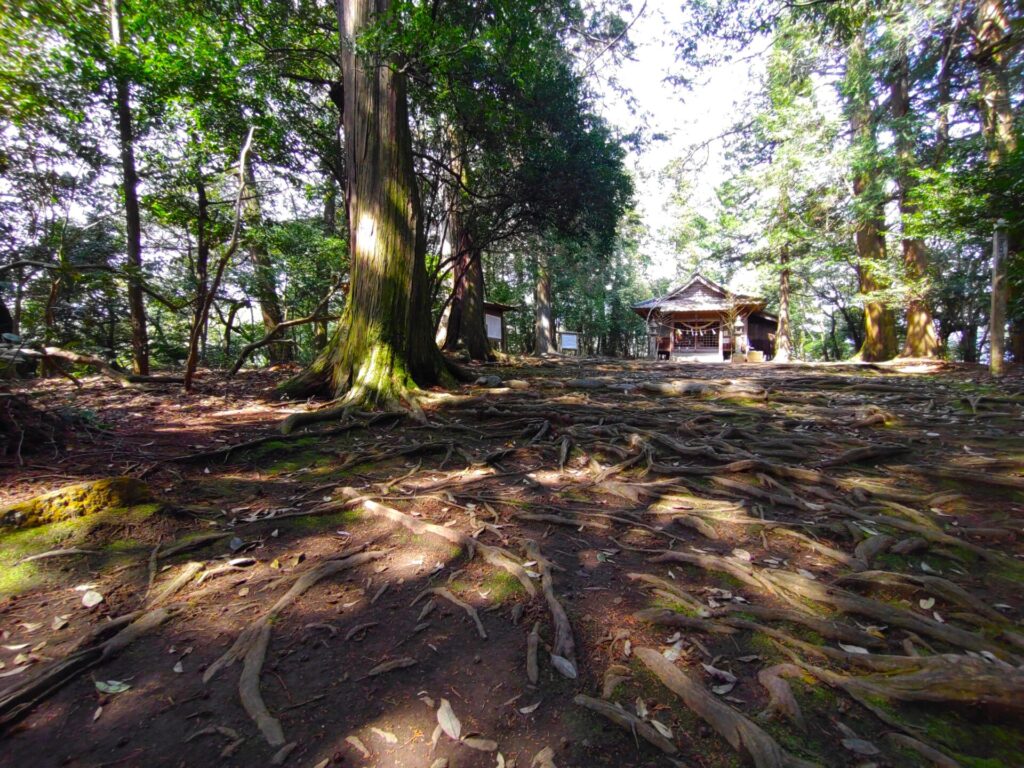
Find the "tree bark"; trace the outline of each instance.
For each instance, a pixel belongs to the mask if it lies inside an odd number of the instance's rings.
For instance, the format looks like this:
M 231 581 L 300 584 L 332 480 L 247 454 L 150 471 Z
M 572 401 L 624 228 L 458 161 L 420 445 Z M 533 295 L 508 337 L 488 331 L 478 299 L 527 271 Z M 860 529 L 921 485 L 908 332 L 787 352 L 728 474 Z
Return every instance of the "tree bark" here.
M 557 349 L 551 303 L 551 282 L 548 257 L 543 251 L 538 257 L 535 291 L 535 354 L 541 356 L 556 353 Z
M 859 30 L 848 51 L 846 95 L 854 146 L 858 149 L 859 160 L 854 170 L 854 193 L 859 210 L 855 234 L 858 262 L 859 291 L 865 296 L 864 317 L 864 339 L 860 351 L 861 360 L 871 362 L 887 360 L 896 356 L 897 346 L 894 312 L 874 294 L 886 286 L 880 271 L 886 257 L 884 230 L 884 205 L 879 184 L 876 131 L 869 79 L 864 70 L 868 67 L 864 30 Z
M 902 243 L 904 273 L 908 284 L 906 311 L 907 334 L 902 352 L 902 357 L 925 358 L 935 357 L 940 350 L 925 282 L 928 266 L 928 256 L 925 244 L 922 240 L 903 236 Z M 914 185 L 912 171 L 917 164 L 914 148 L 909 85 L 909 65 L 904 52 L 894 68 L 890 86 L 890 104 L 893 116 L 897 165 L 896 179 L 898 187 L 899 207 L 904 230 L 910 217 L 916 213 L 916 208 L 909 199 Z
M 786 243 L 781 246 L 780 252 L 779 293 L 779 308 L 774 361 L 780 363 L 788 363 L 791 358 L 792 348 L 790 318 L 790 285 L 791 271 L 789 266 L 790 260 L 789 245 Z
M 309 369 L 284 387 L 287 393 L 325 392 L 336 397 L 345 394 L 345 404 L 393 407 L 404 400 L 413 405 L 416 387 L 441 381 L 445 364 L 433 339 L 425 261 L 425 244 L 418 191 L 414 173 L 405 76 L 401 69 L 357 49 L 356 40 L 375 19 L 386 16 L 391 0 L 337 0 L 336 7 L 342 41 L 341 51 L 344 91 L 343 123 L 345 140 L 346 200 L 349 226 L 351 287 L 344 314 L 330 343 Z
M 265 244 L 256 237 L 249 237 L 248 249 L 254 272 L 254 292 L 260 305 L 265 332 L 270 334 L 280 325 L 284 318 L 277 292 L 277 282 L 273 264 Z M 246 168 L 247 186 L 250 191 L 245 207 L 245 223 L 250 235 L 261 227 L 263 222 L 261 209 L 254 171 L 251 164 Z M 293 359 L 292 345 L 287 343 L 273 342 L 267 345 L 268 362 L 272 365 L 289 362 Z
M 138 180 L 135 157 L 133 121 L 130 100 L 130 82 L 122 72 L 120 63 L 114 62 L 115 114 L 118 125 L 124 209 L 125 213 L 129 311 L 132 330 L 132 359 L 133 371 L 138 375 L 149 375 L 149 356 L 146 314 L 142 283 L 141 220 L 137 190 Z M 108 0 L 112 48 L 115 59 L 122 44 L 123 30 L 119 0 Z
M 981 0 L 977 6 L 974 28 L 974 57 L 977 63 L 981 99 L 982 127 L 988 151 L 989 166 L 997 169 L 1015 149 L 1017 145 L 1007 69 L 1009 56 L 1007 39 L 1011 33 L 1010 22 L 1002 0 Z M 1005 324 L 1009 292 L 1019 290 L 1019 286 L 1010 286 L 1008 278 L 1019 257 L 1019 243 L 1012 230 L 1001 234 L 1006 238 L 1005 259 L 993 259 L 993 287 L 989 329 L 991 356 L 990 369 L 994 376 L 1004 373 Z M 1024 319 L 1012 318 L 1010 345 L 1016 362 L 1024 362 Z
M 13 316 L 12 316 L 5 303 L 2 296 L 0 296 L 0 334 L 15 334 Z
M 196 293 L 186 361 L 184 381 L 186 391 L 191 391 L 194 375 L 199 363 L 201 339 L 205 322 L 205 311 L 209 286 L 208 270 L 210 249 L 207 228 L 209 217 L 209 202 L 201 168 L 197 168 L 196 191 L 197 209 L 196 232 L 196 254 L 194 272 L 196 287 Z
M 471 234 L 460 226 L 454 276 L 455 282 L 444 347 L 451 351 L 463 345 L 472 360 L 482 361 L 494 359 L 487 336 L 484 307 L 484 285 L 480 251 L 474 246 Z

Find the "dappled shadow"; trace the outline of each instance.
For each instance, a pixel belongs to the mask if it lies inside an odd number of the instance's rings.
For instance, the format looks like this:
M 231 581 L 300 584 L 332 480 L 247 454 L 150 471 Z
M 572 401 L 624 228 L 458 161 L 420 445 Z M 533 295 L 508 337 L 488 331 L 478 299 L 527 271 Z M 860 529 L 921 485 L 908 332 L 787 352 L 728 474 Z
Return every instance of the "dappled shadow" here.
M 556 748 L 556 764 L 655 765 L 659 753 L 571 702 L 577 692 L 599 697 L 612 664 L 628 671 L 610 695 L 629 709 L 639 696 L 673 732 L 684 759 L 715 766 L 732 764 L 732 749 L 654 681 L 625 645 L 677 651 L 680 666 L 709 686 L 722 683 L 700 664 L 728 670 L 737 680 L 719 699 L 752 719 L 769 704 L 756 673 L 797 649 L 801 658 L 844 674 L 854 673 L 829 629 L 763 613 L 804 608 L 886 654 L 965 653 L 962 646 L 841 606 L 791 599 L 770 574 L 825 585 L 858 571 L 854 559 L 865 556 L 875 571 L 945 577 L 1009 621 L 980 620 L 932 588 L 897 589 L 880 583 L 849 586 L 924 623 L 969 632 L 1011 658 L 1021 650 L 998 633 L 1020 619 L 1019 574 L 1010 564 L 1020 550 L 1011 530 L 1020 517 L 1018 401 L 995 392 L 978 392 L 956 378 L 891 376 L 870 368 L 652 365 L 563 361 L 526 368 L 490 368 L 526 387 L 470 390 L 428 405 L 429 426 L 391 422 L 326 438 L 312 435 L 221 460 L 156 469 L 151 476 L 155 488 L 177 472 L 173 501 L 198 516 L 178 519 L 174 536 L 212 526 L 238 536 L 256 565 L 184 590 L 185 611 L 94 673 L 97 679 L 129 680 L 133 688 L 102 703 L 88 676 L 57 694 L 6 738 L 0 764 L 263 765 L 273 753 L 238 703 L 236 664 L 203 687 L 200 675 L 298 576 L 354 543 L 389 549 L 384 559 L 318 583 L 275 621 L 260 690 L 296 750 L 287 764 L 428 765 L 435 712 L 420 698 L 448 698 L 461 721 L 524 766 L 543 745 Z M 554 637 L 545 600 L 529 600 L 505 574 L 435 538 L 417 536 L 369 514 L 345 510 L 339 486 L 351 486 L 411 515 L 470 534 L 526 560 L 523 541 L 533 538 L 558 566 L 554 585 L 575 633 L 580 677 L 567 681 L 541 656 L 541 677 L 535 688 L 525 679 L 527 632 L 540 621 L 542 646 Z M 835 754 L 836 720 L 879 747 L 891 763 L 914 765 L 918 758 L 890 747 L 881 734 L 894 728 L 835 688 L 809 677 L 790 683 L 809 725 L 805 733 L 779 717 L 759 721 L 787 751 L 831 765 L 856 764 L 856 753 Z M 898 705 L 899 717 L 946 751 L 1005 761 L 1022 747 L 1020 730 L 998 709 L 972 719 L 971 707 Z M 9 607 L 10 643 L 33 642 L 47 632 L 17 626 L 72 612 L 76 634 L 82 625 L 72 586 L 98 564 L 111 615 L 137 607 L 148 576 L 144 555 L 133 568 L 113 575 L 105 564 L 75 563 L 42 606 L 33 597 Z M 481 639 L 461 609 L 441 601 L 428 617 L 412 599 L 431 585 L 443 585 L 479 610 L 489 638 Z M 956 539 L 928 540 L 906 555 L 882 549 L 868 557 L 859 545 L 881 534 L 898 541 L 924 537 L 915 524 Z M 684 561 L 649 562 L 661 550 L 725 559 L 768 581 L 746 581 L 725 570 Z M 453 766 L 494 766 L 495 757 L 441 737 L 435 756 L 451 756 Z M 188 558 L 212 563 L 231 555 L 222 542 L 172 560 L 159 586 Z M 680 637 L 637 616 L 655 609 L 690 622 Z M 706 384 L 705 388 L 667 397 L 643 385 L 676 380 Z M 186 740 L 209 726 L 225 726 L 246 738 L 229 757 L 218 757 L 231 738 L 220 733 Z M 376 665 L 407 655 L 418 663 L 371 679 L 360 679 Z M 734 618 L 767 626 L 809 646 L 781 645 L 764 631 L 727 623 Z M 985 560 L 958 543 L 999 548 L 1006 561 Z M 365 761 L 347 737 L 354 734 L 373 752 Z M 633 572 L 658 577 L 667 587 L 629 579 Z M 974 473 L 974 481 L 936 473 L 935 468 Z M 891 453 L 850 453 L 882 445 L 901 448 Z M 350 628 L 372 622 L 363 635 L 344 639 Z

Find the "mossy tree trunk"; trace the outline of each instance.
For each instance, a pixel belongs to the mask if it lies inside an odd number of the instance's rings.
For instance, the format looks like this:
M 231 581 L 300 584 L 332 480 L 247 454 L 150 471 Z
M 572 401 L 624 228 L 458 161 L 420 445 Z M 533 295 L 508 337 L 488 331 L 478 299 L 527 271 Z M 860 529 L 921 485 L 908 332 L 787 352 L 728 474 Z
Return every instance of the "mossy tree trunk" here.
M 909 287 L 906 309 L 907 334 L 902 352 L 903 357 L 924 358 L 936 357 L 939 352 L 939 344 L 925 282 L 928 266 L 928 251 L 922 239 L 903 236 L 902 245 L 904 273 Z M 890 86 L 890 104 L 894 121 L 895 145 L 897 157 L 897 181 L 900 212 L 904 228 L 917 209 L 910 200 L 914 184 L 913 171 L 917 164 L 913 138 L 914 130 L 912 119 L 909 83 L 909 65 L 906 54 L 902 53 L 892 71 Z
M 331 341 L 309 369 L 284 387 L 286 392 L 307 394 L 318 391 L 334 396 L 345 395 L 344 404 L 393 407 L 403 401 L 412 404 L 416 387 L 441 381 L 445 364 L 432 336 L 421 212 L 413 165 L 405 77 L 400 68 L 356 49 L 356 40 L 374 20 L 386 15 L 391 0 L 338 0 L 337 10 L 342 41 L 341 51 L 344 91 L 343 115 L 347 179 L 346 192 L 350 247 L 350 290 L 344 314 Z

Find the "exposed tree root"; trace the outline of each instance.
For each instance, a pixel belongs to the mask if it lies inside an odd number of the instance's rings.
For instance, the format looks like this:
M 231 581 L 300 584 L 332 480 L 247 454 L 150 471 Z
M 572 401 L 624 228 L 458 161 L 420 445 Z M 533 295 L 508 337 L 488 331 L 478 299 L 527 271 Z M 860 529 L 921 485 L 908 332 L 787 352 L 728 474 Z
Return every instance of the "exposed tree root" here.
M 954 583 L 942 577 L 928 575 L 908 574 L 885 571 L 866 571 L 855 574 L 850 574 L 839 578 L 833 583 L 844 586 L 854 585 L 883 587 L 915 593 L 922 591 L 940 598 L 950 603 L 976 613 L 990 620 L 1001 624 L 1007 622 L 1004 616 Z
M 806 724 L 801 710 L 785 677 L 803 677 L 804 673 L 796 664 L 778 664 L 773 666 L 761 669 L 758 673 L 758 680 L 767 691 L 769 695 L 770 701 L 767 711 L 777 713 L 787 718 L 801 731 L 806 731 Z
M 450 602 L 465 611 L 473 622 L 479 635 L 483 639 L 487 639 L 488 636 L 484 627 L 475 608 L 467 603 L 458 598 L 445 588 L 441 587 L 434 587 L 423 590 L 414 600 L 412 605 L 414 605 L 427 595 L 432 594 L 436 595 Z
M 109 632 L 118 627 L 123 627 L 114 635 L 106 640 L 76 651 L 50 665 L 32 679 L 7 689 L 0 694 L 0 728 L 5 728 L 26 714 L 38 704 L 83 673 L 113 658 L 137 639 L 160 626 L 179 610 L 179 606 L 167 606 L 124 616 L 99 629 Z
M 809 768 L 815 764 L 789 754 L 767 733 L 743 715 L 722 702 L 699 683 L 677 668 L 655 649 L 647 648 L 637 648 L 634 653 L 648 669 L 668 688 L 680 698 L 687 707 L 704 720 L 738 752 L 759 768 Z
M 244 660 L 244 669 L 239 681 L 239 693 L 244 707 L 256 723 L 264 737 L 271 746 L 282 746 L 285 742 L 283 732 L 278 721 L 269 714 L 262 700 L 259 689 L 259 679 L 269 640 L 271 626 L 278 616 L 305 592 L 322 579 L 383 557 L 386 553 L 382 551 L 359 552 L 361 548 L 320 564 L 299 576 L 288 591 L 263 615 L 242 631 L 232 646 L 206 670 L 203 676 L 204 683 L 208 683 L 219 671 L 240 659 Z
M 526 552 L 531 559 L 537 562 L 541 577 L 543 592 L 551 614 L 554 628 L 554 639 L 552 645 L 552 655 L 560 657 L 568 661 L 572 668 L 573 674 L 567 676 L 575 678 L 578 668 L 575 652 L 575 643 L 571 626 L 564 608 L 554 592 L 551 570 L 551 564 L 543 555 L 536 541 L 527 539 L 525 543 Z M 559 672 L 565 673 L 560 667 Z
M 677 750 L 674 744 L 662 735 L 653 727 L 636 716 L 610 703 L 581 694 L 574 696 L 575 703 L 601 715 L 616 724 L 639 736 L 666 754 L 676 754 Z
M 890 744 L 897 748 L 906 748 L 916 752 L 931 763 L 936 768 L 960 768 L 960 764 L 937 749 L 916 738 L 902 733 L 890 732 L 885 737 Z
M 516 577 L 530 596 L 534 598 L 537 594 L 536 587 L 521 564 L 512 558 L 511 554 L 500 548 L 482 544 L 468 535 L 447 527 L 421 521 L 397 510 L 370 500 L 362 500 L 362 508 L 369 513 L 386 518 L 401 525 L 417 535 L 434 535 L 466 549 L 471 558 L 477 552 L 489 564 L 507 571 Z M 351 498 L 360 498 L 355 490 L 347 487 L 342 492 Z

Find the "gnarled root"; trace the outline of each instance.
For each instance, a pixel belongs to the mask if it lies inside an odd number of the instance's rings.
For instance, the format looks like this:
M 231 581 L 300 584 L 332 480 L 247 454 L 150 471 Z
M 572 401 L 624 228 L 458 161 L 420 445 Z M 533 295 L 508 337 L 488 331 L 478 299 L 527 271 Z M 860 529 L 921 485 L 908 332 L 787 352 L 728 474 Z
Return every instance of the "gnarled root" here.
M 806 731 L 806 725 L 800 708 L 785 677 L 802 677 L 804 673 L 800 668 L 793 664 L 779 664 L 762 669 L 758 673 L 758 680 L 769 694 L 770 702 L 766 711 L 780 714 L 787 718 L 801 731 Z
M 647 648 L 636 648 L 635 654 L 647 668 L 689 708 L 706 722 L 738 752 L 751 760 L 757 768 L 810 768 L 816 765 L 788 753 L 767 733 L 743 715 L 720 701 L 700 684 L 680 670 L 655 649 Z
M 551 570 L 551 563 L 544 557 L 537 542 L 533 540 L 526 540 L 525 545 L 528 556 L 533 560 L 537 561 L 541 576 L 543 592 L 551 614 L 555 632 L 552 648 L 552 655 L 561 657 L 569 662 L 574 673 L 578 671 L 575 653 L 575 644 L 571 626 L 564 608 L 554 592 Z M 575 678 L 575 674 L 568 676 Z
M 487 563 L 513 574 L 532 598 L 537 595 L 536 587 L 523 566 L 514 559 L 509 552 L 498 547 L 482 544 L 466 534 L 453 529 L 419 520 L 398 510 L 370 500 L 363 500 L 361 503 L 364 510 L 372 514 L 386 518 L 401 525 L 417 535 L 433 535 L 465 548 L 471 557 L 477 552 Z M 347 488 L 342 492 L 351 498 L 359 498 L 355 489 Z
M 107 640 L 81 649 L 52 664 L 31 680 L 8 689 L 0 695 L 0 727 L 6 727 L 26 714 L 34 707 L 84 672 L 101 664 L 117 655 L 137 639 L 162 625 L 178 610 L 178 606 L 169 606 L 127 615 L 101 628 L 107 631 L 118 626 L 124 627 Z
M 675 754 L 677 750 L 674 744 L 660 733 L 653 727 L 636 716 L 610 703 L 581 694 L 574 697 L 574 703 L 599 714 L 618 725 L 641 737 L 666 754 Z
M 241 659 L 245 662 L 239 682 L 239 694 L 244 708 L 256 723 L 270 746 L 281 746 L 286 742 L 280 724 L 268 711 L 262 699 L 259 689 L 259 679 L 269 642 L 271 627 L 277 617 L 306 591 L 322 579 L 340 572 L 372 561 L 384 556 L 384 551 L 360 552 L 356 552 L 327 561 L 301 575 L 292 586 L 267 612 L 242 631 L 232 646 L 206 670 L 203 676 L 204 683 L 208 682 L 222 669 Z

